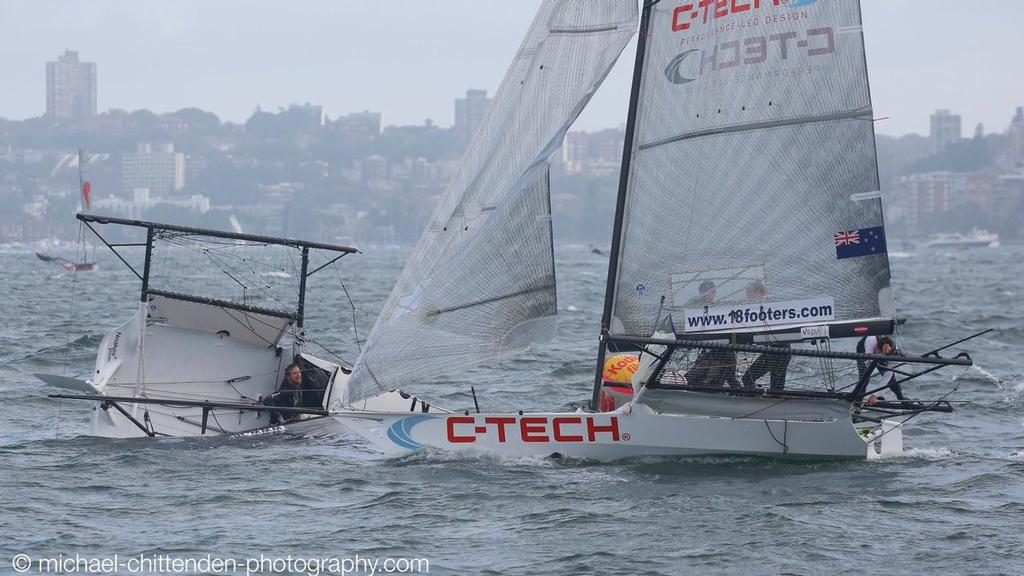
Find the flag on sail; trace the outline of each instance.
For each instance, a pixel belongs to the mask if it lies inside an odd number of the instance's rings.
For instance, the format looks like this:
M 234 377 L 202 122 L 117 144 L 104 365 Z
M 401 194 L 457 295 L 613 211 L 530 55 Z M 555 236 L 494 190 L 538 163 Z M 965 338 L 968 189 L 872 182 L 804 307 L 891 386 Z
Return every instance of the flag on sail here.
M 82 184 L 81 192 L 83 200 L 83 203 L 85 210 L 89 210 L 91 206 L 91 200 L 90 196 L 91 190 L 91 185 L 89 181 L 84 181 Z
M 883 226 L 865 228 L 838 232 L 834 234 L 835 249 L 837 259 L 841 259 L 886 253 L 886 244 Z

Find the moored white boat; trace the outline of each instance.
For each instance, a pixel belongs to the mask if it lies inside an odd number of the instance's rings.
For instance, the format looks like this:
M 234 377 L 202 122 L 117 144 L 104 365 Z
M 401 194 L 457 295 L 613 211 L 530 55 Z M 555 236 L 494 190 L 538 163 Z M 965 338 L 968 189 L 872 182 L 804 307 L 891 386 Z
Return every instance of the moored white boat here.
M 972 248 L 999 247 L 999 236 L 998 234 L 975 228 L 966 234 L 959 233 L 945 234 L 938 234 L 934 236 L 924 245 L 926 248 L 939 249 L 967 249 Z

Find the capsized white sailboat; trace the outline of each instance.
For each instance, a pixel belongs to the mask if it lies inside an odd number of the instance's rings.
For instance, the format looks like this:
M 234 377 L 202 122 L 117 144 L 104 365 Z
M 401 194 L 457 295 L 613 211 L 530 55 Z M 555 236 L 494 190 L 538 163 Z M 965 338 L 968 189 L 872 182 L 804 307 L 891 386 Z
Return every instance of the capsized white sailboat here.
M 334 389 L 346 385 L 350 371 L 343 360 L 327 361 L 305 350 L 314 340 L 304 332 L 308 278 L 357 249 L 351 247 L 78 213 L 78 218 L 141 280 L 140 300 L 132 317 L 108 333 L 99 344 L 94 369 L 86 379 L 37 374 L 46 383 L 69 391 L 51 397 L 88 401 L 94 406 L 88 434 L 102 437 L 209 436 L 274 432 L 325 433 L 339 428 L 324 408 Z M 430 413 L 439 411 L 399 391 L 374 397 L 367 406 L 382 410 L 416 409 Z M 287 369 L 294 364 L 302 375 L 298 391 L 284 382 Z M 132 266 L 127 249 L 142 249 L 141 266 Z M 143 241 L 123 241 L 133 231 L 145 233 Z M 316 253 L 325 254 L 322 263 L 310 259 Z M 117 231 L 96 230 L 109 224 Z
M 856 0 L 716 4 L 652 0 L 643 4 L 593 395 L 589 409 L 570 413 L 414 414 L 360 409 L 355 402 L 524 348 L 550 332 L 556 311 L 546 162 L 635 29 L 635 1 L 544 2 L 453 182 L 409 260 L 356 365 L 349 386 L 328 405 L 338 419 L 390 454 L 421 450 L 517 456 L 554 454 L 603 460 L 648 455 L 745 454 L 780 456 L 865 458 L 902 451 L 902 424 L 923 412 L 952 410 L 947 400 L 913 401 L 903 396 L 899 385 L 947 365 L 970 365 L 970 357 L 942 358 L 939 351 L 898 357 L 889 337 L 897 328 L 885 242 L 859 4 Z M 840 349 L 866 336 L 858 352 Z M 896 402 L 878 395 L 896 390 Z

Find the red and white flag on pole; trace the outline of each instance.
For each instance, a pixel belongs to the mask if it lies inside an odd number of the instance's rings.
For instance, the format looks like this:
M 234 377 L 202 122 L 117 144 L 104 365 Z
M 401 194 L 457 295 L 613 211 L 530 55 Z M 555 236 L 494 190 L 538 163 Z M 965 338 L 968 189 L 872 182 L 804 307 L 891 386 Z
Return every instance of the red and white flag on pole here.
M 86 211 L 90 209 L 90 196 L 91 186 L 89 181 L 84 181 L 82 184 L 81 192 L 83 200 L 83 205 Z
M 83 173 L 83 166 L 85 159 L 84 149 L 78 149 L 78 160 L 79 178 L 84 210 L 89 211 L 91 202 L 90 196 L 91 186 L 89 181 L 84 180 Z

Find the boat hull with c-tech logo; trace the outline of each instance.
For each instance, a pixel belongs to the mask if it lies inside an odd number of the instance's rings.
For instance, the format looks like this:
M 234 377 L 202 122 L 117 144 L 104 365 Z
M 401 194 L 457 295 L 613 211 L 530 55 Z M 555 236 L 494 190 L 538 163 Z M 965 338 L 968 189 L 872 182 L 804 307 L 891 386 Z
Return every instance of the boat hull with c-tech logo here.
M 557 456 L 607 461 L 640 456 L 684 456 L 714 454 L 736 454 L 797 457 L 802 456 L 852 458 L 870 458 L 896 449 L 895 443 L 902 444 L 900 429 L 892 429 L 876 443 L 857 434 L 848 417 L 815 421 L 715 418 L 659 413 L 644 404 L 628 403 L 614 412 L 534 413 L 488 414 L 470 413 L 440 414 L 378 413 L 347 410 L 333 414 L 343 424 L 371 441 L 388 455 L 397 456 L 421 451 L 504 457 Z

